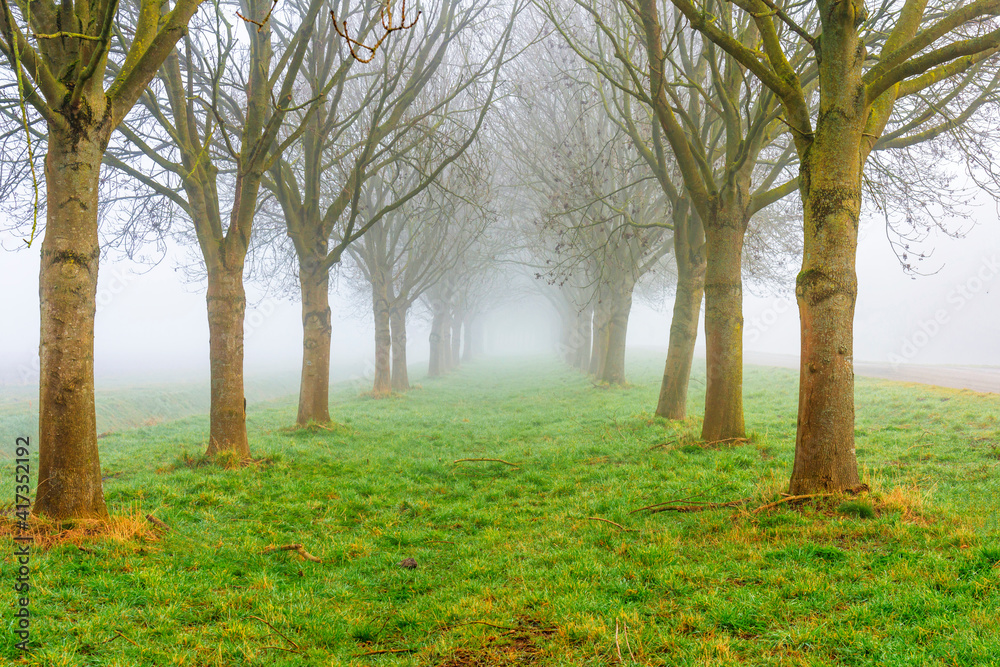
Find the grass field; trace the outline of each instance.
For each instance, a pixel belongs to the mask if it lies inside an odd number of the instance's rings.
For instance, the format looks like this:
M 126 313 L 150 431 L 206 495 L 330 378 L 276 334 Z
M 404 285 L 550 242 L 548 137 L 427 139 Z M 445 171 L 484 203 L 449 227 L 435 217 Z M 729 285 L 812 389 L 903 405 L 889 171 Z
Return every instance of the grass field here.
M 746 374 L 747 444 L 700 446 L 697 418 L 673 425 L 651 417 L 663 360 L 642 354 L 632 361 L 629 388 L 596 388 L 576 372 L 544 360 L 478 362 L 402 396 L 379 400 L 359 396 L 355 385 L 332 391 L 336 427 L 292 431 L 294 398 L 258 405 L 248 416 L 255 465 L 234 471 L 203 464 L 207 417 L 194 417 L 107 436 L 100 441 L 107 498 L 124 532 L 133 526 L 146 537 L 62 543 L 32 555 L 33 653 L 20 658 L 9 633 L 2 638 L 0 664 L 134 666 L 335 665 L 1000 665 L 1000 396 L 858 379 L 857 451 L 871 493 L 752 512 L 784 491 L 792 464 L 797 376 L 791 371 L 749 368 Z M 630 512 L 661 501 L 727 501 L 745 498 L 745 505 L 702 512 Z M 150 511 L 172 528 L 157 538 L 139 517 Z M 323 563 L 311 562 L 290 551 L 263 553 L 267 547 L 296 543 Z M 11 542 L 6 539 L 3 572 L 12 578 Z M 695 381 L 690 408 L 698 415 L 703 395 Z M 407 557 L 417 561 L 415 570 L 397 565 Z

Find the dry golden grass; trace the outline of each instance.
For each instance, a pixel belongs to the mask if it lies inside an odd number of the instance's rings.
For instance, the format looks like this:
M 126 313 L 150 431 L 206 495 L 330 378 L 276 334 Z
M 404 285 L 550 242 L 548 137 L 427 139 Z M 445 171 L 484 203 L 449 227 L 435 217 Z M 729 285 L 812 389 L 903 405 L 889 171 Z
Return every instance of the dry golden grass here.
M 30 536 L 35 547 L 44 549 L 63 544 L 71 544 L 82 546 L 88 543 L 132 543 L 142 541 L 156 541 L 158 537 L 152 525 L 142 512 L 136 508 L 127 510 L 123 513 L 114 515 L 106 519 L 77 519 L 70 522 L 58 522 L 45 517 L 31 516 L 27 523 L 27 530 L 22 530 L 17 519 L 11 516 L 0 516 L 0 536 L 11 539 L 18 536 Z

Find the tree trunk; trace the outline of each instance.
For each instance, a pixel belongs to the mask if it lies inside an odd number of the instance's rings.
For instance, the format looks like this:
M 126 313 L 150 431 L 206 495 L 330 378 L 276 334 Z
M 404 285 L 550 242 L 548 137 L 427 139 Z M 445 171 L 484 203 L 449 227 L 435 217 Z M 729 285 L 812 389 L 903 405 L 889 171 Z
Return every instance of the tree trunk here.
M 606 352 L 608 344 L 608 305 L 599 301 L 593 306 L 592 346 L 588 371 L 592 375 L 599 377 L 603 374 L 603 365 L 606 358 Z
M 857 294 L 856 251 L 861 199 L 862 144 L 869 140 L 863 136 L 868 110 L 860 69 L 864 54 L 857 46 L 855 30 L 850 22 L 824 31 L 824 61 L 829 47 L 831 60 L 820 69 L 821 100 L 814 140 L 801 159 L 799 184 L 804 210 L 804 244 L 802 269 L 795 282 L 801 329 L 800 388 L 795 458 L 789 493 L 796 494 L 843 490 L 859 485 L 854 436 L 853 318 Z
M 210 434 L 207 456 L 213 456 L 221 452 L 231 452 L 241 460 L 250 459 L 245 417 L 245 402 L 243 368 L 244 360 L 244 321 L 246 302 L 242 276 L 243 268 L 241 264 L 231 268 L 219 265 L 208 267 L 208 282 L 207 301 L 210 338 L 211 394 L 210 419 Z
M 438 377 L 446 370 L 442 367 L 444 358 L 442 352 L 444 346 L 443 333 L 445 326 L 447 316 L 443 309 L 435 308 L 432 321 L 431 331 L 429 337 L 429 343 L 430 347 L 428 377 Z
M 330 423 L 329 404 L 330 357 L 332 329 L 329 299 L 329 275 L 326 271 L 315 272 L 308 270 L 305 262 L 300 260 L 300 284 L 302 301 L 303 353 L 297 424 L 303 426 L 311 422 Z
M 707 265 L 705 283 L 705 317 L 707 376 L 705 414 L 701 438 L 710 442 L 745 437 L 742 395 L 742 359 L 743 339 L 741 257 L 745 228 L 741 216 L 721 211 L 716 219 L 705 223 Z
M 392 358 L 391 381 L 391 387 L 393 392 L 404 392 L 410 389 L 408 378 L 406 350 L 406 325 L 407 305 L 398 305 L 391 310 L 390 317 Z
M 625 372 L 626 338 L 628 321 L 632 303 L 633 285 L 623 285 L 618 291 L 608 309 L 607 344 L 604 352 L 605 356 L 601 371 L 600 380 L 609 384 L 625 384 Z
M 387 282 L 379 275 L 373 275 L 373 308 L 375 327 L 375 370 L 373 388 L 373 395 L 382 396 L 389 394 L 391 390 L 391 368 L 390 363 L 391 341 L 391 331 L 388 286 Z
M 56 519 L 106 517 L 96 431 L 93 354 L 99 251 L 97 226 L 99 173 L 105 142 L 88 135 L 72 136 L 50 128 L 45 170 L 48 199 L 45 235 L 41 248 L 40 291 L 40 370 L 39 467 L 34 513 Z
M 452 331 L 451 314 L 450 309 L 445 312 L 441 332 L 441 344 L 439 348 L 439 353 L 441 356 L 440 366 L 443 373 L 451 370 L 453 366 L 452 363 Z
M 705 286 L 706 262 L 704 252 L 704 231 L 699 217 L 685 205 L 675 207 L 674 247 L 678 273 L 678 279 L 670 329 L 667 358 L 656 410 L 656 415 L 673 420 L 680 420 L 686 418 L 687 396 Z

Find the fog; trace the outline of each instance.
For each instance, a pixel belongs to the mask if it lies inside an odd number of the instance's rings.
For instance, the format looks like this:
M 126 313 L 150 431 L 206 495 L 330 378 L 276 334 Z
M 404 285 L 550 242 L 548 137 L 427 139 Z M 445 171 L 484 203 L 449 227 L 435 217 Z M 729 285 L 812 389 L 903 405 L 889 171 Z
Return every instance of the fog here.
M 931 275 L 908 275 L 899 265 L 879 220 L 864 221 L 858 252 L 859 294 L 856 313 L 855 358 L 860 361 L 921 364 L 1000 365 L 1000 229 L 993 206 L 981 204 L 964 238 L 952 238 L 939 233 L 921 246 L 933 252 L 920 268 Z M 95 360 L 97 383 L 208 380 L 208 331 L 203 283 L 183 281 L 175 252 L 158 264 L 152 267 L 113 257 L 105 258 L 100 270 L 96 327 Z M 6 327 L 0 329 L 0 377 L 4 386 L 37 385 L 39 240 L 30 249 L 0 253 Z M 269 294 L 253 283 L 247 284 L 246 367 L 248 375 L 297 374 L 301 360 L 300 305 L 288 298 Z M 543 299 L 524 295 L 491 312 L 485 320 L 486 350 L 495 355 L 555 353 L 559 321 Z M 746 353 L 798 355 L 798 315 L 791 284 L 781 293 L 760 295 L 744 292 Z M 374 352 L 372 316 L 342 284 L 332 296 L 333 320 L 333 379 L 363 376 L 372 363 Z M 629 324 L 628 345 L 665 351 L 670 321 L 670 301 L 655 309 L 637 300 Z M 410 363 L 417 366 L 427 358 L 429 322 L 418 316 L 412 318 L 407 347 Z M 697 349 L 703 354 L 703 331 Z

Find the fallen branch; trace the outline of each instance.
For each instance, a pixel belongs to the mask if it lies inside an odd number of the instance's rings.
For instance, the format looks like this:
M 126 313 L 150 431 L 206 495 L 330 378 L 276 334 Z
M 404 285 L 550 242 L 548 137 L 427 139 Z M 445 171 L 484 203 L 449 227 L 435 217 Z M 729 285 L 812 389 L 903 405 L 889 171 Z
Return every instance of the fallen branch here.
M 729 507 L 736 507 L 747 503 L 754 499 L 752 497 L 745 498 L 724 502 L 715 502 L 693 501 L 687 504 L 674 504 L 686 499 L 674 500 L 656 504 L 634 510 L 629 514 L 647 510 L 651 513 L 670 511 L 685 513 L 698 512 Z
M 146 519 L 153 524 L 158 527 L 165 531 L 171 531 L 170 527 L 165 523 L 151 514 L 147 514 Z
M 265 554 L 281 551 L 296 551 L 303 559 L 318 563 L 322 563 L 322 560 L 308 553 L 304 548 L 302 544 L 290 544 L 288 545 L 267 547 L 260 553 Z
M 289 643 L 297 649 L 300 648 L 298 644 L 286 636 L 278 630 L 270 623 L 264 619 L 257 616 L 251 615 L 248 617 L 256 620 L 265 624 L 266 625 L 279 636 Z
M 505 460 L 493 458 L 464 458 L 453 461 L 456 464 L 462 462 L 497 462 L 505 464 L 512 467 L 518 468 L 521 467 L 517 464 L 509 462 Z
M 753 515 L 757 514 L 763 511 L 768 510 L 788 502 L 804 500 L 814 498 L 828 497 L 838 495 L 834 493 L 818 493 L 814 494 L 807 494 L 787 496 L 777 501 L 763 505 L 750 512 Z
M 660 448 L 667 447 L 671 445 L 677 444 L 677 440 L 669 440 L 671 441 L 664 442 L 651 447 L 646 451 L 652 451 Z
M 696 445 L 703 447 L 707 447 L 713 445 L 727 443 L 748 443 L 751 441 L 749 439 L 740 437 L 735 437 L 733 438 L 729 438 L 718 440 L 699 443 Z
M 299 650 L 286 648 L 278 646 L 265 646 L 260 650 L 266 650 L 270 649 L 284 651 L 298 654 L 303 655 L 303 652 Z
M 405 653 L 415 652 L 417 649 L 410 648 L 408 649 L 386 649 L 370 651 L 362 653 L 356 654 L 355 653 L 355 657 L 361 657 L 384 654 Z
M 620 524 L 613 521 L 598 517 L 586 517 L 587 520 L 590 520 L 602 522 L 612 525 L 625 532 L 636 532 L 635 529 L 626 528 Z
M 123 634 L 119 631 L 115 629 L 115 636 L 114 636 L 102 643 L 109 643 L 115 639 L 120 637 L 131 643 L 137 647 L 140 647 L 136 642 Z

